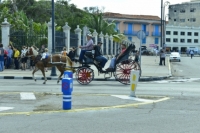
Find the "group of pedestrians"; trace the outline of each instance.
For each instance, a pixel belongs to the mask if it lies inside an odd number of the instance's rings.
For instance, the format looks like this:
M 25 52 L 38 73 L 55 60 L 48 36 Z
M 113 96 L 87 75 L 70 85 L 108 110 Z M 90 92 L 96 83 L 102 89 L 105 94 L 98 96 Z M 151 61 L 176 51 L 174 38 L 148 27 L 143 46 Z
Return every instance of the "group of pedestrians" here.
M 0 44 L 0 69 L 1 73 L 5 68 L 7 69 L 8 67 L 9 69 L 12 63 L 13 53 L 13 49 L 12 45 L 9 45 L 8 48 L 6 48 L 2 45 L 4 44 Z

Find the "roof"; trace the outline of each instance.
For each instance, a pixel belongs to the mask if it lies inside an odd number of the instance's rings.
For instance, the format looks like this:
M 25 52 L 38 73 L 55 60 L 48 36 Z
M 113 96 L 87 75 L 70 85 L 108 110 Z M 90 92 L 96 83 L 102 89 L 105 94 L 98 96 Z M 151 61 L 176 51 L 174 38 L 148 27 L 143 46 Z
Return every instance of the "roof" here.
M 121 18 L 125 19 L 124 18 L 131 19 L 135 19 L 150 20 L 160 20 L 161 18 L 157 16 L 147 15 L 137 15 L 123 14 L 118 13 L 106 12 L 105 14 L 104 12 L 104 17 L 109 18 Z

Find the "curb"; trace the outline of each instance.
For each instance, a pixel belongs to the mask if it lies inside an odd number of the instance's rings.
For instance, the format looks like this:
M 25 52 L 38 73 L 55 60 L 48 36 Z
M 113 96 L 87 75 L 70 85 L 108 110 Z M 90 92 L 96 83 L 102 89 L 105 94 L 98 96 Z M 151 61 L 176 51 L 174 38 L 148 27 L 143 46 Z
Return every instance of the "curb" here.
M 172 76 L 165 76 L 157 77 L 153 77 L 149 76 L 151 77 L 142 77 L 138 80 L 142 82 L 148 81 L 163 80 L 168 78 Z M 33 80 L 33 78 L 31 77 L 24 77 L 10 76 L 0 76 L 0 79 L 20 79 L 29 80 Z M 95 81 L 116 81 L 116 79 L 106 79 L 100 78 L 96 78 L 92 80 Z M 47 80 L 56 80 L 59 78 L 53 77 L 47 77 Z M 44 78 L 42 77 L 36 77 L 37 80 L 44 80 Z M 76 80 L 75 77 L 74 80 Z

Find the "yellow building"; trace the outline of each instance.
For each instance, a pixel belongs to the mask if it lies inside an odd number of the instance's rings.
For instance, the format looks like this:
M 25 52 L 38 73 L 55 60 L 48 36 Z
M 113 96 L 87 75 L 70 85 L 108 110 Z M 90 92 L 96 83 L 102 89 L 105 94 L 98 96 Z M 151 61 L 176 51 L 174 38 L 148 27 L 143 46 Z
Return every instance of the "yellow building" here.
M 116 29 L 119 33 L 123 33 L 127 38 L 130 41 L 135 43 L 136 47 L 136 49 L 139 49 L 140 41 L 137 36 L 138 31 L 142 30 L 145 32 L 146 36 L 142 41 L 142 46 L 146 46 L 148 50 L 149 49 L 152 49 L 154 45 L 155 47 L 158 46 L 160 47 L 161 27 L 160 24 L 160 19 L 158 16 L 142 15 L 133 15 L 123 14 L 107 12 L 104 14 L 104 18 L 109 21 L 113 21 L 114 20 L 116 24 Z

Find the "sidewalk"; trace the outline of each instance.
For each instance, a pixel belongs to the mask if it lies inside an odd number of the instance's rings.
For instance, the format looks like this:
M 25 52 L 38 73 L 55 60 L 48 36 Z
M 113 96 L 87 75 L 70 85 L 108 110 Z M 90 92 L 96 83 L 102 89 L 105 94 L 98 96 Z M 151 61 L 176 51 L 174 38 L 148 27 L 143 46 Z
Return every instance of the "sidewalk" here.
M 166 57 L 166 65 L 164 66 L 159 66 L 159 57 L 153 56 L 142 56 L 141 60 L 142 60 L 141 66 L 142 70 L 142 74 L 140 80 L 141 81 L 145 81 L 160 80 L 165 79 L 171 76 L 171 69 L 170 64 L 168 61 L 168 57 Z M 9 69 L 6 69 L 2 72 L 0 72 L 0 79 L 32 79 L 32 70 L 31 72 L 28 68 L 26 71 Z M 91 67 L 94 71 L 94 75 L 95 74 L 94 80 L 115 80 L 114 77 L 113 77 L 109 79 L 105 79 L 103 74 L 98 75 L 98 72 L 95 66 L 91 66 Z M 57 80 L 58 77 L 60 73 L 57 69 L 57 72 L 56 70 L 57 76 L 50 76 L 51 72 L 51 70 L 47 70 L 49 71 L 45 73 L 48 80 Z M 34 76 L 38 79 L 42 79 L 43 76 L 42 75 L 41 71 L 37 71 Z M 109 66 L 110 62 L 110 59 L 106 64 L 105 68 L 107 68 Z M 75 73 L 74 76 L 75 78 Z

